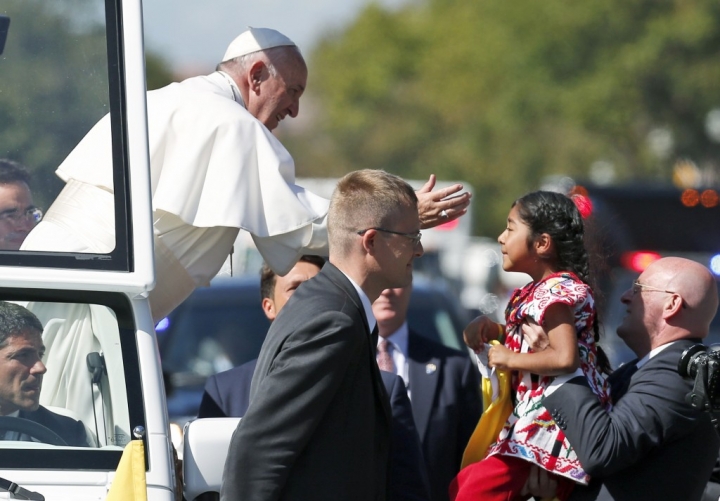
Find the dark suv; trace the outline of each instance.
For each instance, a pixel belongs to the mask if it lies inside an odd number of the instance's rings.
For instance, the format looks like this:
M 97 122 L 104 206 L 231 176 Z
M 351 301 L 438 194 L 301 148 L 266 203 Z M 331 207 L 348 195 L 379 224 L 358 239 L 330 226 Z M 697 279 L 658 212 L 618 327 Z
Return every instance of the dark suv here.
M 168 387 L 168 409 L 171 419 L 191 418 L 196 416 L 205 382 L 208 376 L 257 358 L 269 325 L 260 305 L 259 275 L 250 275 L 241 277 L 215 279 L 210 287 L 197 289 L 191 296 L 156 327 L 163 369 Z M 408 313 L 408 325 L 419 334 L 456 349 L 464 349 L 462 331 L 469 320 L 469 313 L 460 306 L 460 302 L 442 282 L 425 280 L 415 277 Z
M 720 199 L 715 189 L 681 189 L 673 186 L 644 184 L 611 187 L 577 186 L 573 191 L 590 197 L 593 216 L 588 227 L 591 238 L 591 250 L 603 258 L 606 270 L 597 277 L 601 307 L 599 312 L 604 334 L 601 342 L 614 368 L 636 357 L 615 332 L 625 315 L 626 307 L 619 301 L 622 295 L 650 262 L 663 256 L 680 256 L 696 261 L 708 267 L 718 280 L 720 272 Z M 716 316 L 705 344 L 720 343 L 720 316 Z

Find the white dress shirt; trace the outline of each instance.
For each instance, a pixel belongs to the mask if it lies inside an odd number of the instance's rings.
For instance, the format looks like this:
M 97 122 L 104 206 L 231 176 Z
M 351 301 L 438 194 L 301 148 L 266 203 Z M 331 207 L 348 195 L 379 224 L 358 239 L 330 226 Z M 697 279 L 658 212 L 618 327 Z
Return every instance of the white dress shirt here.
M 373 331 L 377 322 L 374 316 L 372 309 L 372 305 L 368 297 L 365 293 L 355 281 L 342 270 L 340 270 L 351 283 L 360 297 L 370 331 L 371 332 Z

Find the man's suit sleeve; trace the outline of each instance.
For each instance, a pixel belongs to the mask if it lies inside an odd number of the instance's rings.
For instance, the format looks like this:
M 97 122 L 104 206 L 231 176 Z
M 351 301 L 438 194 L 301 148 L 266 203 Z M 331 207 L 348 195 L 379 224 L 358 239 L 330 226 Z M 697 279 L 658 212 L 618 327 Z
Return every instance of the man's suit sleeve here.
M 95 447 L 94 440 L 90 438 L 83 422 L 72 418 L 55 413 L 44 407 L 40 406 L 36 411 L 29 412 L 21 411 L 19 417 L 31 420 L 51 430 L 61 437 L 69 446 L 84 447 Z
M 357 364 L 359 359 L 368 357 L 368 335 L 363 328 L 358 329 L 350 317 L 339 312 L 325 312 L 299 325 L 284 342 L 275 355 L 261 353 L 260 367 L 264 356 L 272 356 L 269 372 L 261 377 L 249 408 L 232 437 L 224 470 L 221 501 L 272 501 L 279 498 L 296 461 L 307 445 L 335 395 L 350 365 Z
M 213 375 L 207 379 L 202 398 L 198 412 L 198 418 L 228 417 L 220 405 L 221 400 L 217 382 L 217 377 Z
M 413 417 L 411 405 L 404 382 L 400 376 L 382 373 L 383 380 L 390 397 L 390 404 L 392 412 L 391 435 L 392 439 L 391 448 L 391 467 L 389 483 L 389 501 L 430 501 L 429 481 L 420 441 Z
M 572 379 L 544 399 L 544 405 L 550 412 L 558 426 L 564 431 L 586 472 L 592 476 L 604 477 L 622 470 L 636 463 L 662 443 L 674 440 L 691 432 L 697 424 L 698 414 L 683 399 L 689 387 L 670 364 L 662 364 L 653 370 L 638 371 L 630 387 L 610 412 L 606 411 L 582 377 Z

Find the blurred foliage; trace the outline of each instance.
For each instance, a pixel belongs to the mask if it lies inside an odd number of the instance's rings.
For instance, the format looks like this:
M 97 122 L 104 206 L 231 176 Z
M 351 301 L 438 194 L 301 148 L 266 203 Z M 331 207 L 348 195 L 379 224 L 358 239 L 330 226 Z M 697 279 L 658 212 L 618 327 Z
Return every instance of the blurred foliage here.
M 670 179 L 673 163 L 679 158 L 689 158 L 701 167 L 716 172 L 720 145 L 710 141 L 704 130 L 707 112 L 720 105 L 717 88 L 720 77 L 720 4 L 715 0 L 587 0 L 583 2 L 518 0 L 511 2 L 448 0 L 428 0 L 392 12 L 371 4 L 345 31 L 328 36 L 309 57 L 310 75 L 308 102 L 318 103 L 312 127 L 283 140 L 295 157 L 300 175 L 339 175 L 357 168 L 382 168 L 408 178 L 424 178 L 434 172 L 442 179 L 467 181 L 476 189 L 473 205 L 477 234 L 497 235 L 503 226 L 511 201 L 538 186 L 547 175 L 559 174 L 586 179 L 594 162 L 612 163 L 617 180 Z M 673 145 L 667 155 L 654 154 L 649 147 L 648 134 L 657 128 L 672 133 Z
M 0 5 L 0 14 L 9 16 L 11 21 L 4 53 L 0 57 L 0 157 L 9 158 L 25 164 L 33 174 L 33 190 L 35 202 L 42 207 L 48 207 L 64 183 L 53 173 L 60 163 L 87 132 L 109 110 L 106 33 L 102 15 L 104 2 L 96 0 L 64 0 L 60 2 L 48 2 L 44 0 L 4 0 Z M 147 77 L 150 85 L 160 86 L 170 82 L 172 78 L 167 66 L 158 56 L 147 54 Z
M 158 54 L 146 50 L 145 56 L 146 72 L 146 83 L 148 91 L 163 87 L 176 80 L 170 67 L 169 63 Z
M 2 13 L 9 16 L 11 21 L 4 53 L 0 58 L 0 156 L 23 162 L 34 174 L 33 188 L 36 203 L 46 207 L 63 184 L 52 172 L 86 132 L 107 110 L 107 74 L 96 70 L 106 66 L 104 28 L 86 18 L 76 18 L 71 14 L 73 7 L 80 13 L 89 3 L 81 0 L 59 4 L 36 0 L 7 0 L 2 3 Z M 69 10 L 60 10 L 61 5 Z

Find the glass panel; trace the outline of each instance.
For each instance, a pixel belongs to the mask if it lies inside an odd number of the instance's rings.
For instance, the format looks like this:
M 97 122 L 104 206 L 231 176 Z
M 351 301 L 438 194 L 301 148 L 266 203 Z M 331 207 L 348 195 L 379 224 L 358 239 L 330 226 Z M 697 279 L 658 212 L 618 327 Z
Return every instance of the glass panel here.
M 122 448 L 130 439 L 130 424 L 122 354 L 117 318 L 111 309 L 101 305 L 30 302 L 17 302 L 8 311 L 5 304 L 0 304 L 4 319 L 10 318 L 6 311 L 14 315 L 21 315 L 32 312 L 43 326 L 42 337 L 24 331 L 17 333 L 4 331 L 11 323 L 0 319 L 0 338 L 5 338 L 5 345 L 0 350 L 0 402 L 0 408 L 4 418 L 0 420 L 0 447 L 20 447 L 28 444 L 10 444 L 6 442 L 34 442 L 59 446 L 109 448 Z M 43 360 L 33 360 L 36 347 Z M 40 426 L 32 426 L 14 418 L 21 418 Z M 13 410 L 8 419 L 6 410 Z
M 126 327 L 132 318 L 131 309 L 111 304 L 117 300 L 103 301 L 107 304 L 43 302 L 45 301 L 0 301 L 0 467 L 6 467 L 8 462 L 19 467 L 17 451 L 25 450 L 21 457 L 34 467 L 97 469 L 115 464 L 123 447 L 131 440 L 131 428 L 139 424 L 144 425 L 134 332 Z M 61 457 L 52 451 L 67 450 L 69 462 L 57 461 Z M 42 334 L 33 330 L 33 324 L 43 328 Z M 95 293 L 105 298 L 112 298 L 109 294 Z M 129 395 L 135 395 L 135 401 L 128 402 Z M 43 454 L 31 453 L 39 449 Z
M 25 0 L 4 0 L 0 9 L 0 13 L 10 18 L 7 43 L 1 60 L 0 83 L 0 158 L 12 160 L 25 166 L 32 178 L 29 182 L 32 192 L 30 203 L 14 208 L 3 195 L 8 189 L 8 183 L 0 184 L 0 249 L 10 249 L 18 243 L 18 239 L 11 240 L 5 235 L 12 230 L 11 223 L 16 222 L 14 232 L 27 231 L 34 221 L 30 218 L 22 224 L 3 216 L 11 207 L 21 212 L 32 206 L 47 209 L 65 184 L 54 172 L 72 149 L 99 119 L 109 112 L 107 60 L 107 45 L 104 22 L 104 0 L 43 1 Z M 6 165 L 0 165 L 0 182 L 5 170 L 11 177 L 15 169 Z
M 122 47 L 119 42 L 116 0 L 2 0 L 0 14 L 10 21 L 6 41 L 0 60 L 0 265 L 23 265 L 131 271 L 129 253 L 125 186 L 124 116 L 121 112 L 123 77 Z M 17 251 L 22 244 L 22 250 L 36 251 L 10 255 L 5 251 Z M 93 254 L 98 258 L 76 257 L 76 253 Z M 75 148 L 88 135 L 83 148 Z

